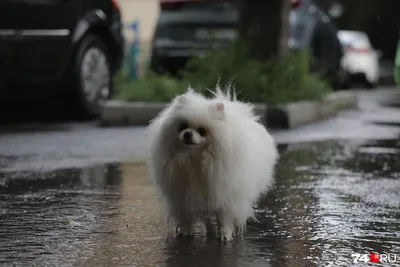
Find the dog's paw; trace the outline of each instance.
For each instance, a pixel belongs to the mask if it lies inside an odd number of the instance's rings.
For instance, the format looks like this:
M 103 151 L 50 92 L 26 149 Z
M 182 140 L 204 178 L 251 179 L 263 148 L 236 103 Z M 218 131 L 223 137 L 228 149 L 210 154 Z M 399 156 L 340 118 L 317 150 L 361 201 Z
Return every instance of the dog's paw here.
M 178 231 L 180 232 L 177 232 L 176 236 L 179 237 L 187 237 L 192 236 L 195 234 L 191 232 L 182 231 Z
M 177 237 L 190 236 L 194 235 L 194 233 L 192 229 L 190 228 L 185 228 L 178 226 L 177 225 L 176 232 Z
M 220 237 L 220 241 L 223 242 L 228 242 L 233 241 L 234 237 L 234 234 L 232 230 L 230 229 L 223 229 L 221 234 Z
M 220 241 L 224 243 L 230 242 L 233 241 L 234 238 L 233 235 L 230 235 L 226 236 L 222 235 L 220 238 Z

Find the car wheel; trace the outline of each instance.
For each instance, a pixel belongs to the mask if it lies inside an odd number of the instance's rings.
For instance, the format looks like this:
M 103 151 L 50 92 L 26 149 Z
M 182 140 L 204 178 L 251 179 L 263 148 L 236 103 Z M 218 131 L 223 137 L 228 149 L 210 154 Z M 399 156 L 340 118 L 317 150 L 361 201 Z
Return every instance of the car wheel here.
M 340 65 L 339 66 L 335 74 L 335 76 L 333 79 L 332 87 L 336 90 L 344 90 L 349 89 L 349 86 L 347 82 L 347 73 L 344 68 Z
M 112 84 L 111 59 L 107 49 L 100 37 L 90 34 L 83 39 L 78 47 L 77 52 L 75 56 L 72 73 L 72 93 L 73 109 L 78 117 L 81 119 L 90 119 L 98 117 L 100 114 L 102 104 L 108 99 L 109 99 L 112 93 Z
M 347 90 L 351 89 L 352 85 L 351 80 L 351 74 L 347 71 L 344 69 L 343 70 L 342 84 L 341 87 L 346 90 Z

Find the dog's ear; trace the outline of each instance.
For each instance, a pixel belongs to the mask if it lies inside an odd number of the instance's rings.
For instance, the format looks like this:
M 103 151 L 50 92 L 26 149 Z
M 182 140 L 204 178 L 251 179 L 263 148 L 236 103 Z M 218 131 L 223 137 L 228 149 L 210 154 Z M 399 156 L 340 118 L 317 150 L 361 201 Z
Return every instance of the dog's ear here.
M 185 95 L 181 95 L 177 97 L 176 96 L 175 104 L 175 108 L 178 109 L 179 109 L 183 107 L 187 104 L 187 97 Z
M 212 103 L 209 108 L 209 110 L 214 117 L 220 120 L 223 120 L 225 117 L 225 105 L 223 103 L 219 102 L 215 103 Z

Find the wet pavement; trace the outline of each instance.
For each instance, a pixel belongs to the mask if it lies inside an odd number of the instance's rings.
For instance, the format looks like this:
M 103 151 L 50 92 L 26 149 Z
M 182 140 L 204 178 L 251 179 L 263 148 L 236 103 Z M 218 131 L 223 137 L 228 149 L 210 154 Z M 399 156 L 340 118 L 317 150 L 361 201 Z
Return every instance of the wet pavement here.
M 147 178 L 147 170 L 143 165 L 128 163 L 134 159 L 143 157 L 147 147 L 141 128 L 123 128 L 99 129 L 93 124 L 74 124 L 3 127 L 0 133 L 0 266 L 189 266 L 250 266 L 369 266 L 365 263 L 353 264 L 352 253 L 389 253 L 400 254 L 400 107 L 390 106 L 388 101 L 395 99 L 397 92 L 383 90 L 379 92 L 363 92 L 360 111 L 348 111 L 331 120 L 289 131 L 274 131 L 281 153 L 281 159 L 277 167 L 276 185 L 257 205 L 257 221 L 249 221 L 247 232 L 232 243 L 222 244 L 199 228 L 192 239 L 183 238 L 177 239 L 167 231 L 162 217 L 161 206 Z M 370 266 L 400 266 L 400 257 L 398 263 Z

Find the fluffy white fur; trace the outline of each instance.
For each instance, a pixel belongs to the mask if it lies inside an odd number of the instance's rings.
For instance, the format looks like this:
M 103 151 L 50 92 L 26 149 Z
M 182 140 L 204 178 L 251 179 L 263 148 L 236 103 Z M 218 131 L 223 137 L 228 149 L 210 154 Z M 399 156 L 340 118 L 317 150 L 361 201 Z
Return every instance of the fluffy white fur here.
M 253 106 L 236 100 L 236 96 L 231 94 L 229 88 L 225 93 L 217 87 L 213 98 L 206 98 L 190 89 L 186 93 L 175 98 L 169 106 L 156 118 L 152 121 L 149 127 L 151 140 L 151 146 L 149 162 L 150 177 L 161 194 L 165 204 L 169 219 L 173 219 L 179 226 L 181 234 L 192 234 L 194 224 L 198 221 L 205 222 L 214 216 L 217 220 L 221 240 L 228 241 L 232 240 L 235 230 L 245 226 L 247 219 L 253 215 L 253 205 L 260 195 L 272 185 L 275 164 L 278 158 L 278 154 L 274 140 L 264 127 L 259 122 L 253 111 Z

